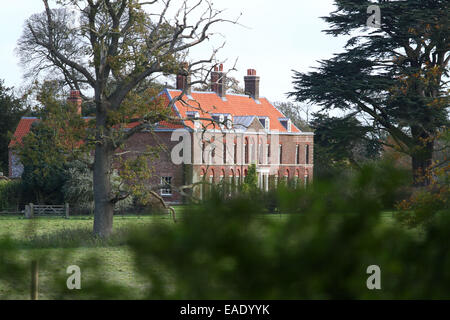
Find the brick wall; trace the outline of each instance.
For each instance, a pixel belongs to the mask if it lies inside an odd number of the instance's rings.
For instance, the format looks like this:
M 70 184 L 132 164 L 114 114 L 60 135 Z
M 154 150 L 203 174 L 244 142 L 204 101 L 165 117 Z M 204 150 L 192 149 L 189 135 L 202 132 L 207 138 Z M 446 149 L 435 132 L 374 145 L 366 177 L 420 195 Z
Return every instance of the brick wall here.
M 154 169 L 154 175 L 148 183 L 154 186 L 160 185 L 161 177 L 172 177 L 172 184 L 175 186 L 180 186 L 185 184 L 185 180 L 184 165 L 175 165 L 171 160 L 170 154 L 172 149 L 179 142 L 171 142 L 171 132 L 162 132 L 150 133 L 144 132 L 142 133 L 138 133 L 133 136 L 127 141 L 125 149 L 126 150 L 145 152 L 149 146 L 164 146 L 164 149 L 159 154 L 159 158 L 153 160 L 149 158 L 149 166 Z M 169 203 L 181 203 L 183 199 L 182 195 L 174 188 L 172 188 L 172 196 L 163 196 L 164 200 Z M 157 190 L 157 191 L 159 195 L 159 190 Z

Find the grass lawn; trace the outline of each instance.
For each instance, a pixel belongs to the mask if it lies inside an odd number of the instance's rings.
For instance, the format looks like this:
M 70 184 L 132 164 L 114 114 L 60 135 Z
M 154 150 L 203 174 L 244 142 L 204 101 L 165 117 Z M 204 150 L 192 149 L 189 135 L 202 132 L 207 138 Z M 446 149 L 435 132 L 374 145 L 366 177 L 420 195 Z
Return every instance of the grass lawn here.
M 39 299 L 49 299 L 62 298 L 50 290 L 52 282 L 57 277 L 62 287 L 67 279 L 66 268 L 71 265 L 77 265 L 81 267 L 82 273 L 82 279 L 93 279 L 100 276 L 112 283 L 117 283 L 132 290 L 131 298 L 139 298 L 147 288 L 147 284 L 135 271 L 132 253 L 128 248 L 125 241 L 127 232 L 135 228 L 143 227 L 152 224 L 175 224 L 169 215 L 137 216 L 125 216 L 117 215 L 114 220 L 114 235 L 111 240 L 105 241 L 94 240 L 91 236 L 93 217 L 72 217 L 68 219 L 58 218 L 40 218 L 32 220 L 28 220 L 18 216 L 6 216 L 0 217 L 0 239 L 9 238 L 18 248 L 18 258 L 27 269 L 23 274 L 17 275 L 17 282 L 24 281 L 25 285 L 15 285 L 14 281 L 5 281 L 5 275 L 0 274 L 0 299 L 29 299 L 30 261 L 39 255 L 40 267 L 39 273 L 40 281 Z M 287 215 L 265 215 L 260 218 L 278 219 L 285 222 Z M 392 212 L 385 212 L 383 218 L 387 224 L 393 223 Z M 96 258 L 102 262 L 94 267 L 88 261 Z M 178 218 L 182 217 L 182 208 L 177 208 Z
M 12 240 L 15 245 L 19 247 L 19 260 L 28 266 L 31 259 L 36 256 L 40 257 L 39 283 L 40 287 L 39 299 L 48 299 L 59 298 L 50 291 L 48 283 L 55 275 L 67 278 L 66 269 L 69 265 L 79 265 L 82 270 L 82 277 L 89 277 L 89 273 L 96 276 L 100 274 L 106 279 L 132 288 L 137 297 L 146 288 L 142 279 L 136 279 L 137 275 L 134 271 L 133 259 L 132 254 L 125 244 L 125 236 L 129 229 L 142 227 L 152 224 L 174 224 L 173 220 L 168 215 L 142 216 L 119 216 L 115 216 L 114 223 L 115 236 L 109 241 L 103 242 L 94 240 L 90 235 L 92 230 L 93 222 L 93 217 L 72 217 L 68 219 L 58 218 L 40 218 L 32 220 L 28 220 L 18 216 L 6 216 L 0 217 L 0 239 L 8 238 Z M 20 287 L 10 283 L 6 283 L 0 274 L 0 299 L 29 299 L 29 289 Z M 91 265 L 87 262 L 92 258 L 97 258 L 103 263 L 95 270 L 89 270 L 83 274 L 83 265 Z

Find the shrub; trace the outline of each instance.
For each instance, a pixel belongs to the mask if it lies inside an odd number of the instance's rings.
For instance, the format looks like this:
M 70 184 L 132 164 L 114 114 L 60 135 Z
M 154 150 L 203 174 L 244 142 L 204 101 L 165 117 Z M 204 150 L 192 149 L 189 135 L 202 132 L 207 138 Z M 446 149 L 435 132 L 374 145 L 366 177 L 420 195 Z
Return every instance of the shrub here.
M 386 167 L 366 167 L 359 173 L 344 179 L 316 184 L 312 187 L 294 192 L 285 189 L 278 192 L 278 200 L 282 208 L 301 214 L 286 215 L 284 219 L 261 218 L 260 214 L 264 209 L 263 203 L 245 193 L 236 199 L 226 200 L 219 196 L 214 196 L 202 205 L 189 208 L 184 215 L 184 220 L 174 226 L 168 225 L 149 226 L 148 230 L 131 234 L 130 244 L 135 254 L 138 271 L 153 285 L 145 298 L 158 299 L 397 299 L 447 298 L 450 287 L 450 257 L 446 253 L 450 249 L 447 239 L 450 228 L 450 215 L 444 216 L 427 228 L 422 236 L 407 231 L 396 223 L 387 224 L 382 215 L 382 207 L 392 198 L 392 194 L 402 183 L 401 175 Z M 366 271 L 369 265 L 379 265 L 382 273 L 382 290 L 369 291 L 365 283 L 369 276 Z M 165 270 L 171 275 L 167 278 L 162 278 L 157 270 Z
M 127 243 L 132 252 L 137 274 L 133 275 L 145 284 L 146 294 L 139 297 L 147 299 L 403 299 L 447 299 L 450 291 L 450 261 L 448 235 L 450 231 L 450 216 L 448 208 L 425 225 L 421 233 L 411 231 L 392 221 L 386 222 L 382 209 L 395 198 L 396 191 L 404 182 L 401 173 L 385 165 L 363 167 L 357 174 L 344 176 L 338 180 L 320 181 L 305 189 L 293 190 L 284 186 L 271 195 L 283 212 L 294 212 L 281 219 L 261 215 L 267 204 L 254 194 L 242 193 L 231 199 L 226 199 L 218 192 L 212 192 L 212 196 L 201 205 L 188 206 L 177 224 L 157 223 L 129 232 Z M 136 297 L 126 293 L 125 287 L 112 286 L 110 277 L 100 281 L 95 275 L 96 268 L 102 264 L 100 260 L 96 265 L 86 263 L 82 270 L 90 270 L 91 281 L 83 279 L 83 289 L 76 293 L 68 292 L 64 278 L 58 280 L 59 287 L 52 288 L 56 296 L 99 299 Z M 97 246 L 87 233 L 64 233 L 36 239 L 36 247 L 46 247 L 60 239 L 63 246 L 76 245 L 79 236 L 82 245 Z M 10 281 L 20 269 L 9 256 L 0 260 L 0 277 Z M 375 264 L 381 268 L 381 290 L 369 290 L 367 268 Z M 12 243 L 5 242 L 5 250 L 0 250 L 0 258 L 14 250 Z M 120 246 L 124 238 L 120 236 L 112 241 Z M 47 252 L 44 261 L 51 261 Z
M 6 181 L 0 180 L 0 211 L 13 208 L 18 206 L 21 201 L 22 191 L 22 185 L 20 181 L 16 180 L 12 180 Z
M 441 213 L 448 212 L 449 208 L 450 190 L 450 178 L 449 174 L 450 165 L 448 165 L 435 170 L 434 170 L 430 176 L 431 183 L 429 186 L 415 190 L 409 199 L 399 202 L 397 206 L 399 213 L 395 216 L 400 222 L 409 227 L 413 228 L 431 223 Z

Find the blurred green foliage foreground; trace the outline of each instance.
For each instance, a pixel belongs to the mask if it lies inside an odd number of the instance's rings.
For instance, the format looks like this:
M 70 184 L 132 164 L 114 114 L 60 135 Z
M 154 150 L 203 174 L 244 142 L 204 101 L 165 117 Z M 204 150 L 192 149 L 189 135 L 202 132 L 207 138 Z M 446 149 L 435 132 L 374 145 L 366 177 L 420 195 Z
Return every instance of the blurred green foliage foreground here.
M 356 174 L 315 183 L 306 189 L 296 190 L 282 187 L 273 195 L 261 194 L 255 190 L 250 190 L 232 199 L 224 200 L 219 193 L 213 193 L 210 200 L 201 205 L 188 207 L 177 222 L 151 223 L 125 232 L 116 228 L 116 234 L 109 240 L 92 239 L 90 233 L 80 233 L 78 241 L 76 232 L 59 240 L 40 242 L 38 251 L 31 241 L 25 244 L 12 239 L 2 241 L 0 252 L 0 283 L 21 290 L 28 290 L 30 283 L 30 260 L 40 261 L 40 273 L 45 273 L 45 290 L 52 292 L 51 297 L 65 299 L 275 299 L 422 299 L 450 298 L 450 217 L 448 208 L 441 208 L 435 212 L 433 219 L 421 228 L 409 229 L 394 220 L 388 222 L 383 216 L 383 212 L 394 203 L 405 182 L 403 173 L 384 165 L 364 168 Z M 101 253 L 112 247 L 122 247 L 129 252 L 128 261 L 132 266 L 133 274 L 129 283 L 119 283 L 109 273 Z M 71 250 L 78 250 L 83 246 L 89 249 L 91 254 L 79 263 L 82 274 L 82 290 L 68 290 L 66 286 L 67 275 L 64 268 L 71 264 Z M 378 265 L 381 270 L 381 290 L 369 290 L 366 285 L 368 277 L 367 266 Z M 274 203 L 276 214 L 265 214 L 269 202 Z M 65 250 L 41 250 L 45 247 L 58 247 L 58 241 Z

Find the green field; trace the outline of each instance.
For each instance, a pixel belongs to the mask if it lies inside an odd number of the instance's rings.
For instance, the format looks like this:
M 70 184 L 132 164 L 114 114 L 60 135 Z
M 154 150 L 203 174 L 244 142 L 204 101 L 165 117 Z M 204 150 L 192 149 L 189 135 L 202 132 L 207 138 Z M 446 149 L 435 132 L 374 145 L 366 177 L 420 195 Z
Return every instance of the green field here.
M 101 266 L 93 274 L 101 274 L 108 280 L 132 288 L 137 298 L 146 287 L 134 271 L 132 254 L 126 245 L 126 235 L 130 229 L 148 226 L 150 224 L 174 224 L 173 220 L 168 216 L 116 216 L 114 222 L 114 236 L 109 241 L 99 241 L 92 238 L 91 234 L 93 223 L 92 217 L 73 217 L 69 219 L 55 218 L 41 218 L 29 220 L 16 216 L 0 217 L 0 239 L 10 238 L 18 249 L 20 259 L 26 266 L 34 256 L 39 256 L 40 264 L 39 277 L 40 293 L 38 298 L 43 299 L 59 298 L 53 296 L 47 285 L 50 279 L 56 275 L 63 277 L 68 265 L 85 265 L 92 256 L 101 260 Z M 29 299 L 29 290 L 25 288 L 18 288 L 13 285 L 2 282 L 0 276 L 0 299 Z M 82 273 L 83 277 L 89 278 L 89 274 Z

